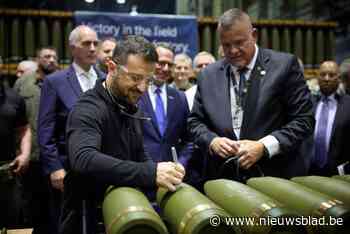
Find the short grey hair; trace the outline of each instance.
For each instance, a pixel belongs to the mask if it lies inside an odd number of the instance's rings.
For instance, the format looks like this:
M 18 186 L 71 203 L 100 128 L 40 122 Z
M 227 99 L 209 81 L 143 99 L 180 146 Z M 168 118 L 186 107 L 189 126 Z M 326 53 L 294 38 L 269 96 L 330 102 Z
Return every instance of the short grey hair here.
M 225 29 L 223 30 L 229 29 L 235 24 L 240 21 L 245 20 L 251 24 L 251 21 L 249 16 L 243 11 L 237 8 L 233 8 L 229 10 L 228 10 L 221 15 L 218 20 L 218 28 L 221 29 Z
M 21 61 L 18 65 L 18 67 L 21 66 L 25 71 L 25 73 L 29 73 L 36 72 L 38 68 L 38 63 L 34 61 L 30 60 L 23 60 L 25 61 Z
M 96 31 L 90 27 L 86 25 L 80 25 L 78 26 L 72 30 L 69 36 L 69 45 L 72 46 L 76 45 L 81 39 L 81 34 L 82 30 L 90 30 L 96 33 L 96 35 L 97 35 Z
M 191 68 L 192 66 L 192 60 L 187 54 L 183 53 L 179 54 L 177 54 L 174 58 L 174 63 L 176 64 L 177 61 L 183 61 L 190 64 Z
M 211 58 L 213 63 L 216 61 L 215 57 L 210 53 L 206 51 L 202 51 L 198 53 L 195 57 L 193 61 L 193 66 L 196 67 L 198 62 L 199 57 L 206 56 Z

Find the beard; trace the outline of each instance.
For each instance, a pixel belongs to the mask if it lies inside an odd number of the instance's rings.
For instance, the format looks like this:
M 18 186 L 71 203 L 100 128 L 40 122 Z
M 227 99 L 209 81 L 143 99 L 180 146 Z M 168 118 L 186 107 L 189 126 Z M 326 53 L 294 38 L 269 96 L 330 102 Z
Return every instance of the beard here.
M 113 80 L 110 85 L 109 89 L 110 95 L 112 95 L 113 99 L 119 107 L 123 109 L 123 111 L 127 112 L 129 114 L 135 114 L 137 111 L 138 110 L 137 105 L 136 103 L 131 103 L 128 97 L 124 95 L 123 96 L 119 90 L 117 83 Z M 117 78 L 112 78 L 115 79 L 119 79 Z
M 46 75 L 48 75 L 56 71 L 57 69 L 56 65 L 51 65 L 43 66 L 45 65 L 40 65 L 40 68 L 42 72 Z

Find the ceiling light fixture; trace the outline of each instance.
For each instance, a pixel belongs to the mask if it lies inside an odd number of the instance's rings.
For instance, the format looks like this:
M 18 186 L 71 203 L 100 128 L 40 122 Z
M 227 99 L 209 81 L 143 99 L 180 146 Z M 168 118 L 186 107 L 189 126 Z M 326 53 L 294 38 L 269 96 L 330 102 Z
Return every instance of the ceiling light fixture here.
M 131 12 L 129 13 L 131 16 L 135 16 L 138 15 L 137 9 L 137 5 L 132 5 L 131 8 Z

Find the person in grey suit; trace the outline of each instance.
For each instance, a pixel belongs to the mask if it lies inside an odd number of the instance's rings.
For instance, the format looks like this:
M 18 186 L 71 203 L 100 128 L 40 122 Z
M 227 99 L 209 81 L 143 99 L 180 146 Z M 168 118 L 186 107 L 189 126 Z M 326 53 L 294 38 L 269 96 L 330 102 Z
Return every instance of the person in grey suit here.
M 249 169 L 253 166 L 259 165 L 264 175 L 286 178 L 299 175 L 305 175 L 307 171 L 303 155 L 299 154 L 301 142 L 313 133 L 314 125 L 310 95 L 296 57 L 292 55 L 261 48 L 256 45 L 257 37 L 257 32 L 246 13 L 238 9 L 230 9 L 219 18 L 218 29 L 219 36 L 225 57 L 215 63 L 209 65 L 199 74 L 197 91 L 192 111 L 188 120 L 190 133 L 195 143 L 205 152 L 206 168 L 206 179 L 219 178 L 221 167 L 226 160 L 233 156 L 237 156 L 239 166 L 243 169 Z

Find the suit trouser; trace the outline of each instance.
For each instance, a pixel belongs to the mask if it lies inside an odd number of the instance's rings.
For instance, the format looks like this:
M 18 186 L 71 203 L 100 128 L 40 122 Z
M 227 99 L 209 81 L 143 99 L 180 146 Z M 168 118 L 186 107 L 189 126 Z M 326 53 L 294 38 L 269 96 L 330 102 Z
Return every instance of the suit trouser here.
M 62 209 L 63 193 L 59 190 L 53 188 L 51 184 L 50 177 L 47 177 L 47 181 L 49 194 L 49 214 L 50 234 L 57 234 L 59 229 L 60 218 Z

